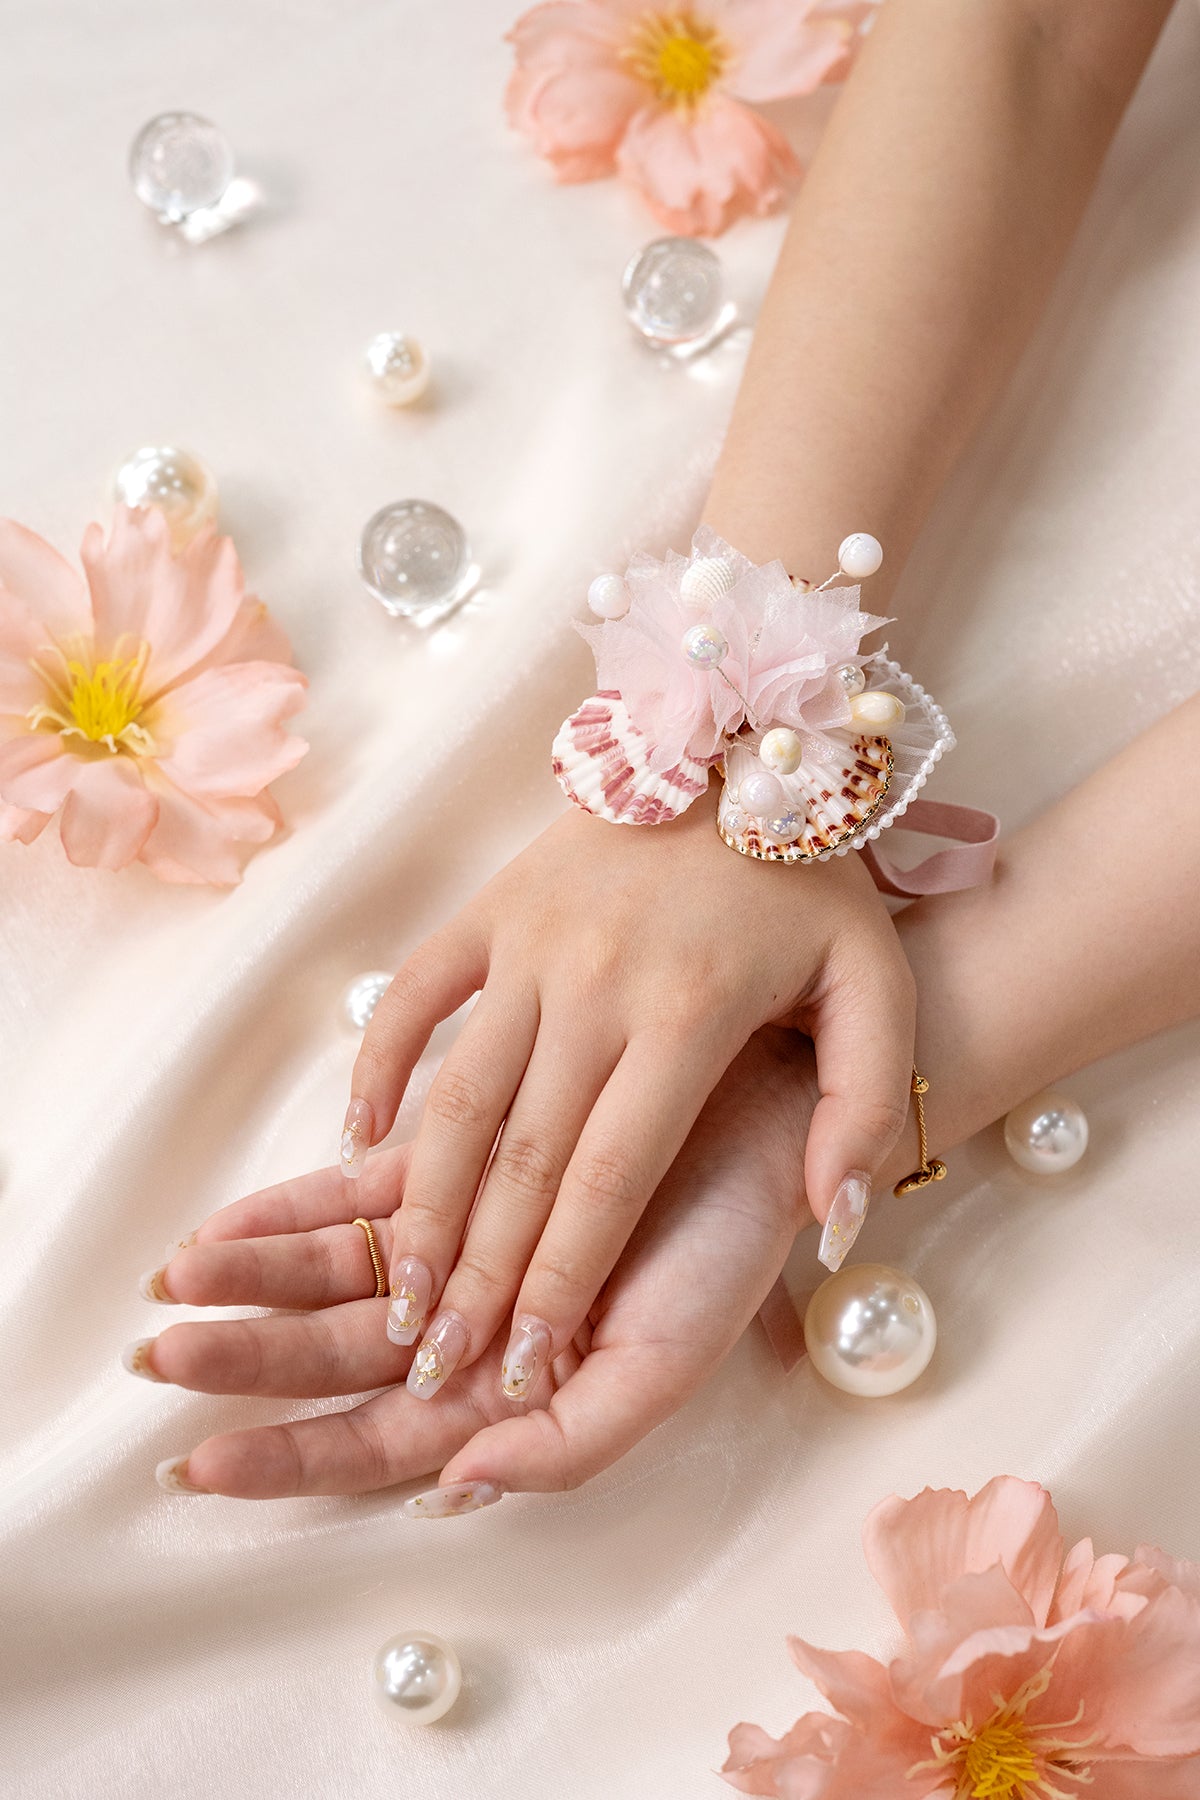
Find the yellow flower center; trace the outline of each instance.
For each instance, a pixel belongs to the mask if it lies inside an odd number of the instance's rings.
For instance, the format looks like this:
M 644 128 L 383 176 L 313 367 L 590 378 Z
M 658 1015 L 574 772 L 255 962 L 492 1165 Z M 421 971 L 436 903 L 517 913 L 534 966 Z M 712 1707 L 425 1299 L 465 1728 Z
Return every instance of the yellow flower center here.
M 728 63 L 728 52 L 715 27 L 699 22 L 689 10 L 645 14 L 635 26 L 623 57 L 635 75 L 649 84 L 662 102 L 689 111 L 719 79 Z
M 153 739 L 140 721 L 147 704 L 141 690 L 149 652 L 143 643 L 133 654 L 94 661 L 85 651 L 71 656 L 56 648 L 47 651 L 45 662 L 34 663 L 47 688 L 46 700 L 32 709 L 26 719 L 32 729 L 51 729 L 63 736 L 81 739 L 85 745 L 103 745 L 112 753 L 123 750 L 138 756 L 153 753 Z
M 1082 1786 L 1091 1785 L 1092 1771 L 1084 1754 L 1095 1739 L 1070 1736 L 1084 1715 L 1082 1702 L 1073 1719 L 1052 1723 L 1031 1722 L 1026 1714 L 1031 1703 L 1047 1692 L 1053 1673 L 1048 1667 L 1029 1679 L 1008 1702 L 999 1695 L 993 1695 L 994 1713 L 977 1729 L 970 1717 L 942 1729 L 932 1739 L 933 1759 L 915 1765 L 909 1774 L 934 1768 L 955 1780 L 954 1800 L 1076 1800 Z

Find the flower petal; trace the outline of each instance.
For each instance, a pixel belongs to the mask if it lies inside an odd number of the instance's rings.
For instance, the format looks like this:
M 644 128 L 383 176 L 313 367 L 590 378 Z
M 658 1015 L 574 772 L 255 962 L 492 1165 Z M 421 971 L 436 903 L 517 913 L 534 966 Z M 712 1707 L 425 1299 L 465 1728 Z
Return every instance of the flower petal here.
M 1190 1757 L 1185 1760 L 1146 1759 L 1105 1761 L 1097 1766 L 1100 1776 L 1092 1790 L 1099 1800 L 1200 1800 L 1200 1758 Z
M 82 763 L 63 807 L 60 830 L 67 859 L 77 866 L 119 869 L 133 860 L 144 845 L 157 815 L 157 802 L 147 790 L 137 766 L 130 757 L 115 755 Z
M 903 1625 L 918 1611 L 939 1610 L 943 1589 L 966 1573 L 981 1573 L 999 1562 L 1040 1625 L 1047 1617 L 1062 1555 L 1062 1540 L 1050 1495 L 1040 1485 L 1005 1475 L 994 1479 L 970 1500 L 962 1490 L 925 1490 L 910 1501 L 892 1496 L 873 1509 L 864 1526 L 863 1539 L 868 1565 Z
M 1129 1559 L 1115 1553 L 1096 1559 L 1091 1539 L 1084 1539 L 1074 1546 L 1065 1559 L 1048 1615 L 1050 1624 L 1085 1609 L 1104 1613 L 1116 1611 L 1125 1614 L 1138 1610 L 1143 1602 L 1140 1597 L 1131 1605 L 1132 1596 L 1118 1596 L 1116 1589 L 1117 1578 L 1129 1565 Z
M 716 235 L 742 213 L 765 214 L 775 207 L 799 169 L 789 144 L 775 127 L 734 100 L 717 95 L 690 118 L 658 106 L 646 106 L 633 116 L 616 156 L 619 172 L 638 187 L 653 213 L 669 230 L 684 235 Z
M 505 38 L 513 46 L 518 66 L 553 72 L 569 67 L 618 66 L 618 54 L 629 29 L 628 13 L 639 8 L 594 3 L 590 0 L 545 0 L 519 17 Z
M 823 1800 L 838 1746 L 848 1738 L 848 1727 L 826 1714 L 812 1713 L 803 1716 L 779 1741 L 757 1726 L 743 1723 L 735 1727 L 729 1736 L 730 1754 L 720 1772 L 731 1786 L 746 1794 L 772 1797 L 776 1800 Z
M 1105 1618 L 1097 1628 L 1074 1634 L 1063 1643 L 1055 1663 L 1055 1688 L 1085 1699 L 1088 1729 L 1098 1733 L 1104 1746 L 1150 1756 L 1200 1755 L 1200 1596 L 1166 1586 L 1131 1619 Z
M 189 669 L 188 678 L 193 679 L 208 668 L 246 662 L 276 662 L 291 666 L 293 662 L 292 650 L 286 634 L 270 613 L 265 603 L 255 596 L 247 596 L 239 608 L 228 631 L 209 652 Z
M 211 668 L 169 692 L 147 721 L 159 748 L 158 764 L 164 776 L 178 788 L 200 797 L 253 796 L 295 765 L 307 751 L 307 742 L 282 730 L 282 722 L 302 707 L 308 682 L 299 671 L 275 662 L 252 662 Z
M 810 17 L 808 7 L 774 0 L 723 0 L 721 30 L 734 46 L 736 61 L 723 81 L 729 92 L 747 101 L 764 102 L 810 93 L 831 77 L 839 77 L 846 71 L 854 36 L 853 26 L 839 17 Z
M 564 181 L 590 180 L 613 172 L 617 149 L 629 121 L 646 99 L 646 87 L 619 69 L 599 66 L 551 71 L 516 69 L 506 91 L 506 106 L 511 126 L 529 138 L 537 154 L 551 162 L 558 178 Z
M 92 596 L 97 656 L 102 658 L 122 654 L 122 645 L 144 641 L 151 648 L 144 695 L 150 700 L 190 670 L 216 647 L 230 630 L 243 603 L 243 575 L 232 541 L 207 528 L 201 531 L 178 557 L 172 554 L 168 525 L 160 509 L 118 507 L 107 543 L 98 524 L 86 531 L 80 551 Z
M 17 807 L 53 814 L 63 802 L 85 764 L 83 758 L 70 754 L 59 734 L 50 732 L 27 732 L 0 745 L 0 798 Z
M 242 878 L 243 858 L 239 848 L 245 844 L 262 845 L 276 833 L 283 821 L 271 796 L 265 793 L 253 799 L 244 798 L 200 800 L 187 795 L 163 778 L 157 766 L 149 765 L 146 777 L 158 801 L 158 819 L 142 850 L 140 860 L 162 881 L 186 884 L 236 885 Z
M 79 573 L 48 543 L 33 532 L 11 520 L 0 520 L 0 614 L 10 600 L 17 600 L 26 614 L 43 628 L 42 643 L 49 638 L 60 640 L 91 631 L 91 624 L 86 587 Z
M 17 841 L 27 844 L 33 842 L 49 822 L 51 814 L 18 808 L 0 801 L 0 841 Z

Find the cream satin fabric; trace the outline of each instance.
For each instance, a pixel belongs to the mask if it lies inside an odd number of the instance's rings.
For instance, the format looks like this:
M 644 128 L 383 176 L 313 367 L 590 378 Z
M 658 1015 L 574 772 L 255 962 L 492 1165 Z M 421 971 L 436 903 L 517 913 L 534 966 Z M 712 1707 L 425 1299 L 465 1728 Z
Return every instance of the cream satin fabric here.
M 692 1800 L 716 1794 L 726 1728 L 743 1716 L 780 1729 L 812 1700 L 786 1659 L 784 1633 L 879 1651 L 891 1629 L 858 1552 L 861 1518 L 883 1494 L 1016 1472 L 1051 1484 L 1070 1534 L 1200 1555 L 1196 1159 L 1200 1031 L 1182 1031 L 1075 1079 L 1095 1147 L 1072 1176 L 1039 1186 L 1008 1163 L 994 1131 L 960 1154 L 935 1199 L 880 1207 L 863 1249 L 911 1269 L 934 1297 L 943 1337 L 930 1375 L 895 1401 L 852 1402 L 801 1368 L 782 1377 L 756 1326 L 706 1393 L 609 1474 L 573 1496 L 523 1499 L 437 1528 L 406 1523 L 394 1498 L 253 1504 L 163 1496 L 152 1467 L 214 1430 L 287 1410 L 150 1388 L 118 1369 L 119 1347 L 179 1316 L 139 1300 L 134 1282 L 167 1243 L 239 1193 L 331 1158 L 356 1044 L 338 1016 L 342 988 L 360 970 L 392 966 L 558 810 L 547 743 L 590 671 L 569 623 L 588 575 L 640 544 L 685 543 L 739 372 L 737 344 L 688 371 L 657 366 L 628 335 L 616 296 L 623 261 L 654 230 L 614 184 L 557 190 L 499 118 L 511 0 L 442 5 L 211 0 L 203 7 L 9 1 L 0 69 L 0 138 L 7 172 L 0 326 L 3 507 L 72 552 L 119 456 L 143 441 L 182 441 L 214 466 L 249 578 L 285 622 L 312 681 L 309 758 L 278 790 L 292 829 L 227 897 L 68 868 L 55 838 L 0 850 L 0 1362 L 4 1370 L 0 1583 L 0 1792 L 15 1796 L 373 1796 Z M 905 647 L 962 738 L 931 795 L 993 807 L 1011 825 L 1057 794 L 1200 680 L 1196 420 L 1200 413 L 1200 16 L 1177 16 L 1119 143 L 1066 282 L 1010 397 L 930 528 L 896 611 L 927 609 Z M 219 119 L 273 203 L 254 225 L 191 253 L 162 239 L 128 193 L 122 159 L 144 118 L 178 104 Z M 363 595 L 351 566 L 358 527 L 379 504 L 410 492 L 445 502 L 471 530 L 488 590 L 434 637 L 408 633 Z M 470 1690 L 444 1726 L 406 1733 L 376 1711 L 366 1677 L 377 1644 L 410 1624 L 440 1631 L 460 1648 Z M 379 409 L 357 381 L 366 338 L 397 321 L 427 339 L 438 366 L 437 404 L 405 416 Z M 1195 770 L 1174 767 L 1112 823 L 1113 856 L 1131 853 L 1196 801 Z M 743 293 L 761 292 L 779 237 L 776 223 L 743 226 L 720 246 Z M 810 1234 L 794 1259 L 798 1287 L 816 1273 Z

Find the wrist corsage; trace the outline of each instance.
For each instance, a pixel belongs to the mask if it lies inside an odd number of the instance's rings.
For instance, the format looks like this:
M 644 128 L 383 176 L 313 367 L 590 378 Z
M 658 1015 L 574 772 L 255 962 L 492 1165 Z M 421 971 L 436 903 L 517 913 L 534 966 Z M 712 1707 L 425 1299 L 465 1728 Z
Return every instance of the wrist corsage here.
M 783 862 L 823 861 L 872 841 L 904 813 L 954 738 L 942 709 L 881 650 L 863 655 L 861 640 L 889 621 L 860 610 L 860 579 L 877 571 L 883 557 L 876 539 L 855 533 L 840 546 L 838 571 L 817 588 L 790 577 L 779 561 L 756 566 L 706 526 L 693 537 L 691 557 L 635 555 L 624 577 L 602 574 L 591 584 L 588 603 L 603 623 L 579 628 L 595 653 L 599 690 L 565 721 L 553 743 L 553 773 L 576 806 L 617 824 L 659 824 L 679 816 L 706 791 L 713 767 L 725 775 L 716 824 L 724 842 L 743 855 Z

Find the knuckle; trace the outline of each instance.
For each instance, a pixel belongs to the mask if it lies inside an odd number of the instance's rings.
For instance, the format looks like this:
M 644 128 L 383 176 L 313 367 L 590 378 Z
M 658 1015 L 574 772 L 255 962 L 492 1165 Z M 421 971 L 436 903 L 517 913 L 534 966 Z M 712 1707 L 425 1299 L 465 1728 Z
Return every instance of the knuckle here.
M 511 1136 L 506 1133 L 501 1138 L 492 1163 L 492 1175 L 504 1185 L 525 1194 L 540 1197 L 551 1197 L 557 1190 L 560 1174 L 558 1160 L 538 1139 L 519 1135 Z
M 469 1127 L 483 1120 L 485 1112 L 485 1101 L 481 1084 L 475 1076 L 459 1069 L 443 1069 L 432 1085 L 427 1102 L 427 1111 L 441 1124 L 457 1127 Z
M 356 1410 L 339 1415 L 344 1422 L 344 1428 L 352 1443 L 353 1457 L 362 1488 L 377 1489 L 389 1485 L 393 1479 L 389 1454 L 381 1433 L 371 1418 Z
M 890 1149 L 900 1136 L 907 1122 L 909 1111 L 907 1094 L 903 1100 L 887 1098 L 858 1102 L 858 1122 L 867 1135 L 878 1142 L 886 1149 Z
M 574 1174 L 573 1185 L 583 1202 L 592 1212 L 604 1215 L 621 1215 L 630 1211 L 640 1200 L 639 1188 L 635 1175 L 626 1162 L 619 1157 L 605 1152 L 593 1152 L 582 1159 Z
M 585 1287 L 586 1270 L 582 1260 L 567 1253 L 552 1249 L 538 1257 L 536 1264 L 530 1271 L 528 1289 L 538 1293 L 538 1304 L 531 1302 L 528 1309 L 542 1316 L 564 1314 L 577 1307 Z
M 507 1303 L 514 1288 L 509 1271 L 482 1257 L 478 1252 L 465 1248 L 456 1266 L 454 1277 L 454 1291 L 443 1296 L 442 1304 L 470 1310 L 481 1302 L 485 1304 L 496 1298 L 501 1298 Z

